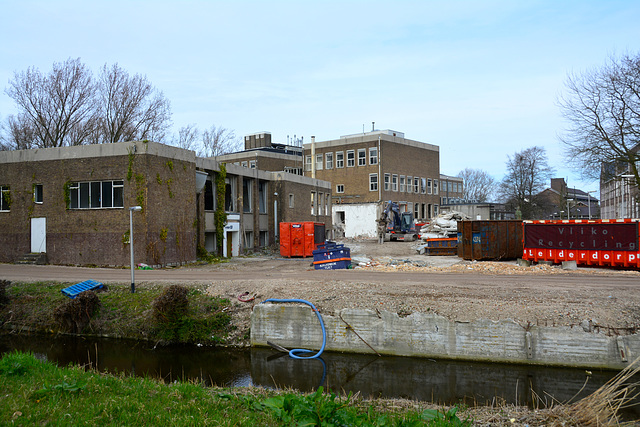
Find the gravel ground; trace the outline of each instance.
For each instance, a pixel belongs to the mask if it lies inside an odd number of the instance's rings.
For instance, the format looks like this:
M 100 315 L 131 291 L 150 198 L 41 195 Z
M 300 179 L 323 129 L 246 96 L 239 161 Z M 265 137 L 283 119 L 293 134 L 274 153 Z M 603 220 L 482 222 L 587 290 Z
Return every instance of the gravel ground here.
M 310 264 L 312 259 L 280 259 L 277 255 L 234 258 L 231 262 L 207 267 L 214 272 L 233 271 L 238 273 L 235 279 L 213 280 L 208 288 L 208 294 L 230 298 L 233 302 L 234 322 L 238 328 L 238 334 L 229 344 L 247 344 L 242 337 L 249 325 L 249 317 L 253 305 L 269 298 L 304 298 L 314 303 L 322 314 L 332 314 L 343 308 L 361 308 L 395 312 L 403 316 L 418 311 L 436 313 L 452 320 L 460 321 L 512 319 L 522 325 L 573 326 L 623 335 L 633 333 L 640 327 L 640 285 L 640 273 L 635 271 L 583 268 L 573 271 L 563 270 L 557 266 L 538 265 L 531 267 L 518 267 L 515 261 L 501 262 L 469 262 L 456 257 L 442 257 L 418 255 L 415 249 L 418 243 L 390 242 L 380 245 L 373 241 L 347 241 L 356 269 L 340 272 L 316 272 Z M 239 302 L 237 297 L 246 292 L 255 299 L 249 302 Z

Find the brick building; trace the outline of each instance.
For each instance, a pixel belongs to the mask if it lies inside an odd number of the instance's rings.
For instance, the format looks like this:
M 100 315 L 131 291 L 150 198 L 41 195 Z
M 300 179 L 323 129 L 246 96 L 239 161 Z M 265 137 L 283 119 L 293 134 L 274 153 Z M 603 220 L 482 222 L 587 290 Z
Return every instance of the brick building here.
M 445 176 L 444 194 L 440 189 L 439 146 L 406 139 L 403 133 L 390 130 L 376 130 L 371 132 L 344 136 L 336 140 L 320 141 L 297 145 L 289 145 L 274 143 L 269 132 L 261 132 L 245 136 L 245 151 L 219 156 L 218 160 L 249 168 L 285 172 L 289 174 L 302 175 L 331 183 L 331 191 L 311 194 L 311 205 L 329 206 L 335 229 L 347 237 L 363 236 L 376 237 L 376 221 L 385 202 L 390 200 L 399 204 L 401 211 L 412 211 L 417 220 L 427 220 L 438 214 L 441 197 L 462 197 L 462 178 Z
M 438 146 L 405 138 L 404 133 L 390 130 L 375 130 L 371 132 L 344 136 L 335 140 L 317 142 L 312 139 L 312 143 L 304 144 L 304 173 L 332 183 L 334 224 L 343 231 L 346 237 L 364 236 L 373 237 L 377 236 L 376 223 L 385 202 L 392 200 L 399 204 L 401 211 L 412 211 L 416 220 L 427 220 L 438 214 L 441 194 Z
M 212 251 L 216 248 L 217 237 L 213 218 L 216 208 L 215 179 L 221 171 L 220 164 L 214 159 L 195 157 L 195 152 L 152 142 L 129 142 L 122 143 L 0 152 L 0 262 L 12 262 L 29 252 L 45 252 L 50 263 L 81 265 L 129 265 L 129 207 L 140 205 L 143 211 L 133 213 L 135 261 L 155 265 L 178 264 L 195 260 L 198 245 Z M 291 221 L 294 216 L 286 206 L 292 205 L 301 212 L 295 220 L 324 222 L 327 228 L 331 227 L 330 216 L 319 212 L 320 206 L 311 207 L 310 192 L 330 193 L 330 183 L 281 172 L 266 172 L 228 164 L 225 182 L 225 207 L 227 221 L 222 238 L 224 254 L 229 256 L 275 244 L 277 240 L 278 221 Z

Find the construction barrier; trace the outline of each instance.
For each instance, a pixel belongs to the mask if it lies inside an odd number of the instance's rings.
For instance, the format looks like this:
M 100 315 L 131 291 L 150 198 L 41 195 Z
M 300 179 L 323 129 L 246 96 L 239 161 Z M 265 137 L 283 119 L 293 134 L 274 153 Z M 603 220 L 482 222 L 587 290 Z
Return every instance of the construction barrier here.
M 533 261 L 550 261 L 554 263 L 560 263 L 564 261 L 575 261 L 580 265 L 640 268 L 640 244 L 639 219 L 616 219 L 614 220 L 556 220 L 524 221 L 524 242 L 523 259 Z

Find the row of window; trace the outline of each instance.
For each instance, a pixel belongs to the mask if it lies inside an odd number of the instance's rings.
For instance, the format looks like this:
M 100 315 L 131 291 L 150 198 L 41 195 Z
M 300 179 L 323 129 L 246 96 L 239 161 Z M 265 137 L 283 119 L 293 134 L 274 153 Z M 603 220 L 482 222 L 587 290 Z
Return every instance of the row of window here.
M 438 194 L 438 180 L 416 177 L 384 173 L 384 191 L 390 191 L 423 194 Z M 369 191 L 378 191 L 378 173 L 369 174 Z M 336 193 L 344 193 L 344 184 L 336 184 Z
M 72 182 L 68 186 L 68 209 L 91 209 L 114 208 L 123 208 L 123 180 L 117 180 L 115 181 Z M 9 186 L 0 186 L 0 211 L 10 211 L 10 191 Z M 33 201 L 38 204 L 43 204 L 43 184 L 35 184 L 33 188 Z
M 364 166 L 369 165 L 378 165 L 378 152 L 377 147 L 371 147 L 367 149 L 365 148 L 354 150 L 346 150 L 346 167 Z M 335 168 L 345 168 L 345 151 L 338 151 L 336 152 L 331 152 L 316 154 L 315 157 L 315 170 L 321 170 L 325 169 L 327 170 L 334 169 L 334 158 L 335 160 Z M 312 168 L 312 155 L 305 155 L 305 170 L 309 172 Z

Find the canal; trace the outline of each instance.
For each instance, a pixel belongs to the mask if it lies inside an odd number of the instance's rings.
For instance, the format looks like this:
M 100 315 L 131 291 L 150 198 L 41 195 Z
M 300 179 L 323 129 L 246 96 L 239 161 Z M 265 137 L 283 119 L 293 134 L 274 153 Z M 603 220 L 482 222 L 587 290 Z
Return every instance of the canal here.
M 359 392 L 364 397 L 403 398 L 432 402 L 445 405 L 462 403 L 473 405 L 504 403 L 535 406 L 535 395 L 549 403 L 553 400 L 564 402 L 590 394 L 615 375 L 614 371 L 591 370 L 464 362 L 400 357 L 385 357 L 324 352 L 319 360 L 293 360 L 283 353 L 264 348 L 242 349 L 224 349 L 190 346 L 155 347 L 147 342 L 122 340 L 28 335 L 0 335 L 0 354 L 15 350 L 32 352 L 40 359 L 51 361 L 62 366 L 72 363 L 94 368 L 105 372 L 157 377 L 167 381 L 184 380 L 198 380 L 205 384 L 232 387 L 255 386 L 269 388 L 292 388 L 302 391 L 311 391 L 321 385 L 338 393 Z

